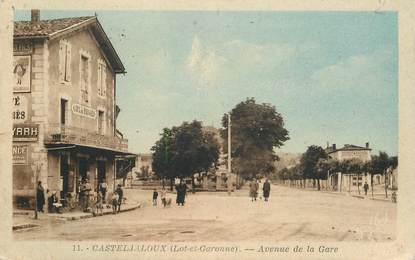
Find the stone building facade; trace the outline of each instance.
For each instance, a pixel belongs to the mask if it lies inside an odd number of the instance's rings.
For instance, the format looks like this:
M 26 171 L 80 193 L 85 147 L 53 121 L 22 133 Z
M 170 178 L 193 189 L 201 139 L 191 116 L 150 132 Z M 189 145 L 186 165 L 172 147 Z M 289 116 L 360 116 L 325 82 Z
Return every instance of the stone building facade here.
M 122 137 L 116 127 L 116 119 L 120 110 L 116 103 L 116 74 L 125 73 L 125 69 L 96 16 L 68 18 L 41 21 L 39 11 L 32 11 L 32 21 L 18 21 L 14 23 L 14 62 L 13 71 L 15 80 L 13 102 L 13 196 L 15 205 L 19 207 L 32 207 L 37 179 L 41 181 L 45 190 L 56 191 L 59 197 L 65 198 L 69 192 L 75 195 L 79 192 L 81 179 L 88 179 L 95 191 L 99 182 L 105 180 L 111 191 L 115 184 L 116 174 L 122 170 L 123 161 L 132 154 L 128 153 L 128 141 Z

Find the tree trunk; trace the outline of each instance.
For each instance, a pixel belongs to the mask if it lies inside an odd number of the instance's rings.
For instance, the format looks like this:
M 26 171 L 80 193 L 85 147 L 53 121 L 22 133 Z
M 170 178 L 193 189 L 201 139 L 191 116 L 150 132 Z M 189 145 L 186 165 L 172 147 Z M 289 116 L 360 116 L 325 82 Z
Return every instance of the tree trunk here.
M 320 179 L 317 179 L 318 192 L 319 190 L 320 192 L 320 187 L 321 189 L 320 184 Z
M 351 190 L 351 176 L 349 173 L 349 187 L 348 191 L 350 194 Z
M 360 184 L 359 179 L 360 181 L 359 177 L 360 179 L 360 173 L 358 173 L 357 178 L 358 193 L 360 196 Z
M 340 183 L 339 192 L 342 192 L 343 176 L 343 173 L 340 173 Z
M 165 189 L 165 178 L 162 178 L 162 188 Z
M 173 191 L 173 177 L 171 177 L 170 180 L 170 190 Z

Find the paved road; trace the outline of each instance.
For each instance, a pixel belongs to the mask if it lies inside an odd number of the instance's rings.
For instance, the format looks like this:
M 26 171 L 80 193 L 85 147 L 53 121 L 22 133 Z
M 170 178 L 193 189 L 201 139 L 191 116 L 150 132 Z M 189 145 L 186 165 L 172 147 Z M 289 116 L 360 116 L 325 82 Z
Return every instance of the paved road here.
M 190 194 L 187 198 L 185 207 L 173 205 L 169 208 L 155 207 L 151 205 L 151 191 L 131 190 L 126 190 L 127 197 L 137 199 L 145 203 L 143 208 L 126 213 L 63 223 L 53 223 L 29 230 L 13 232 L 15 239 L 22 240 L 30 239 L 99 240 L 154 241 L 174 242 L 197 241 L 264 241 L 268 242 L 317 240 L 322 241 L 349 241 L 366 240 L 387 241 L 395 238 L 396 226 L 396 204 L 362 199 L 313 191 L 298 190 L 280 186 L 272 186 L 270 201 L 266 203 L 262 200 L 251 202 L 247 190 L 239 190 L 230 197 L 225 193 L 204 193 Z M 173 201 L 175 194 L 169 194 Z

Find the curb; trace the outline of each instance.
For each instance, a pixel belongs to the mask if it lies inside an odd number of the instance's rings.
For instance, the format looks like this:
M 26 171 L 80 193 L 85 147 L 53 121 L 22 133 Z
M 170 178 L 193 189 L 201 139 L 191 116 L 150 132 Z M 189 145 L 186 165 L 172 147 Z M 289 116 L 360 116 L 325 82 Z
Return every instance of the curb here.
M 70 221 L 84 219 L 86 219 L 95 217 L 99 217 L 107 215 L 111 215 L 113 214 L 112 211 L 106 211 L 108 212 L 103 212 L 103 214 L 101 215 L 95 215 L 95 216 L 91 213 L 92 214 L 81 215 L 83 216 L 71 217 L 66 217 L 56 216 L 56 218 Z M 119 214 L 120 213 L 134 210 L 138 208 L 141 208 L 141 203 L 139 203 L 132 207 L 120 210 Z
M 21 224 L 17 225 L 14 225 L 12 228 L 13 231 L 19 230 L 33 228 L 33 227 L 37 227 L 40 225 L 34 224 Z
M 103 212 L 103 215 L 97 215 L 95 216 L 91 214 L 81 215 L 83 216 L 71 217 L 63 217 L 58 215 L 56 216 L 52 216 L 52 218 L 56 218 L 57 219 L 71 221 L 75 220 L 86 219 L 96 217 L 100 217 L 106 215 L 111 215 L 113 214 L 112 211 L 107 211 L 109 212 Z M 21 224 L 17 225 L 13 225 L 12 230 L 14 231 L 18 230 L 27 229 L 40 226 L 39 224 Z M 141 203 L 137 203 L 136 205 L 129 208 L 123 209 L 119 212 L 119 213 L 131 211 L 136 209 L 141 208 L 142 204 Z

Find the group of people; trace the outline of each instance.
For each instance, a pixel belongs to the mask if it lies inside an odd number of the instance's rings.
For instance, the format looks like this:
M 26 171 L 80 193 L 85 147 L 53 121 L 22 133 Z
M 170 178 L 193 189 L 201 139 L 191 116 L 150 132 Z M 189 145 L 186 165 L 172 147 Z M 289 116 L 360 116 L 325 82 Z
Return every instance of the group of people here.
M 62 213 L 61 209 L 63 205 L 61 204 L 56 191 L 52 191 L 51 195 L 49 196 L 48 195 L 50 190 L 46 190 L 46 194 L 48 197 L 47 199 L 48 203 L 48 212 L 51 213 Z M 38 212 L 40 212 L 44 213 L 44 206 L 46 202 L 45 193 L 45 191 L 42 185 L 42 181 L 38 181 L 36 191 L 36 208 Z
M 85 178 L 81 180 L 78 191 L 80 207 L 84 212 L 91 212 L 95 215 L 99 214 L 102 215 L 103 213 L 104 204 L 106 204 L 106 200 L 108 187 L 105 179 L 101 180 L 95 192 L 93 192 L 89 180 Z M 119 183 L 109 200 L 112 206 L 113 214 L 115 214 L 121 210 L 121 205 L 124 199 L 123 190 Z M 47 197 L 48 207 L 48 212 L 53 213 L 62 213 L 63 204 L 57 195 L 57 191 L 52 191 L 51 195 Z M 45 192 L 45 191 L 40 180 L 37 185 L 36 196 L 36 203 L 37 211 L 44 212 L 44 206 L 46 202 Z M 74 197 L 71 193 L 67 193 L 64 201 L 67 207 L 71 209 L 75 208 L 76 194 Z M 49 190 L 47 190 L 46 194 L 49 194 Z
M 176 197 L 176 204 L 179 205 L 184 206 L 187 192 L 187 186 L 183 181 L 179 181 L 181 182 L 175 187 L 176 189 L 177 196 Z M 160 194 L 161 200 L 163 207 L 169 206 L 171 202 L 171 199 L 167 198 L 166 195 L 166 191 L 164 187 L 163 187 Z M 157 201 L 159 193 L 158 193 L 157 189 L 154 189 L 153 192 L 152 200 L 153 202 L 153 206 L 157 206 Z
M 254 178 L 249 184 L 249 192 L 251 199 L 252 202 L 257 200 L 260 183 L 260 181 Z M 264 201 L 268 201 L 270 195 L 270 191 L 271 187 L 270 183 L 268 179 L 266 179 L 264 183 L 262 188 L 263 192 Z

